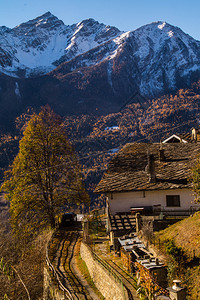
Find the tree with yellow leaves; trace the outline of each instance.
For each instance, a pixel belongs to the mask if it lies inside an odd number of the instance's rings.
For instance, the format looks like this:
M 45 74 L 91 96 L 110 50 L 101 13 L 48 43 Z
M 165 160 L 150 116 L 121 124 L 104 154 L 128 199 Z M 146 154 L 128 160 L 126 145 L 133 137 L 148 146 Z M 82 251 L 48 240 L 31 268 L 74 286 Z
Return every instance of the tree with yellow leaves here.
M 77 159 L 72 147 L 67 138 L 66 130 L 62 122 L 61 118 L 52 111 L 49 106 L 42 108 L 41 112 L 32 116 L 24 132 L 19 145 L 19 152 L 10 168 L 5 174 L 5 180 L 1 189 L 7 193 L 7 197 L 10 201 L 11 225 L 16 234 L 31 235 L 36 229 L 43 228 L 47 226 L 54 228 L 56 224 L 56 215 L 62 212 L 64 207 L 70 203 L 79 203 L 88 201 L 88 195 L 85 190 L 83 185 L 81 173 L 77 161 Z

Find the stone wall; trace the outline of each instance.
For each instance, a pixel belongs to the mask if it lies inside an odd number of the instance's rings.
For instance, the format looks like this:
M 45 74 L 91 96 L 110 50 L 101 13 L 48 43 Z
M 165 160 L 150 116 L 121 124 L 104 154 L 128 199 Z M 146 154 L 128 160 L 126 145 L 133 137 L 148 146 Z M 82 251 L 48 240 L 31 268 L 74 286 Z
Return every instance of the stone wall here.
M 107 300 L 121 300 L 128 299 L 128 295 L 126 290 L 124 286 L 118 281 L 114 277 L 108 270 L 95 259 L 94 258 L 89 247 L 85 244 L 82 241 L 80 249 L 80 253 L 82 258 L 85 262 L 89 271 L 90 275 L 94 282 L 97 288 L 105 298 Z

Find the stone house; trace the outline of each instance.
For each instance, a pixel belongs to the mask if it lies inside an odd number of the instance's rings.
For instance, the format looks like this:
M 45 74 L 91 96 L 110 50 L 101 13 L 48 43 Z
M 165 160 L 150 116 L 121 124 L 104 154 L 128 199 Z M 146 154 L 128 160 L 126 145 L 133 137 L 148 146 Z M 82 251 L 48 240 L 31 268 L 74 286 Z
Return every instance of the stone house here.
M 195 165 L 197 157 L 200 153 L 200 143 L 195 143 L 136 143 L 128 144 L 121 149 L 109 163 L 107 171 L 96 188 L 95 192 L 100 193 L 105 193 L 107 197 L 107 206 L 111 215 L 129 213 L 137 211 L 152 214 L 189 214 L 200 209 L 200 203 L 195 203 L 195 198 L 192 191 L 191 174 L 191 168 Z

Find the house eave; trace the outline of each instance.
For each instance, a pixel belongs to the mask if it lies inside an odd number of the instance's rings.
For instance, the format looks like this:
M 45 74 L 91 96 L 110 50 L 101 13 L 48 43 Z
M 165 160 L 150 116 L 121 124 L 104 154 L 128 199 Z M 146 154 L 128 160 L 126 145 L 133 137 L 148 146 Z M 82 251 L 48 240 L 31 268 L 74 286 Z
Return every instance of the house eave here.
M 166 187 L 162 187 L 148 188 L 129 189 L 125 189 L 121 190 L 115 189 L 103 190 L 93 191 L 97 194 L 112 193 L 116 193 L 133 192 L 153 191 L 170 190 L 183 189 L 187 189 L 191 190 L 192 188 L 192 186 L 191 185 L 183 186 L 177 186 L 173 185 L 175 186 Z

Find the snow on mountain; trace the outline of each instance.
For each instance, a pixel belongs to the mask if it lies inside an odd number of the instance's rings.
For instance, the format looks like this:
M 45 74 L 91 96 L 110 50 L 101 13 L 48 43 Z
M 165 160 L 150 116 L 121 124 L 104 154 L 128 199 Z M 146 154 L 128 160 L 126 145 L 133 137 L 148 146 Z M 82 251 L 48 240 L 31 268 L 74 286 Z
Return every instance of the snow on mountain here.
M 73 35 L 71 39 L 71 43 L 66 47 L 66 53 L 63 58 L 60 59 L 66 61 L 67 61 L 75 57 L 76 56 L 86 52 L 112 39 L 118 35 L 120 34 L 120 32 L 117 28 L 108 26 L 103 25 L 105 24 L 100 24 L 94 20 L 93 19 L 89 19 L 81 22 L 76 25 L 74 34 Z
M 123 96 L 128 97 L 137 90 L 140 94 L 152 97 L 167 91 L 176 89 L 182 82 L 189 83 L 193 72 L 200 72 L 200 42 L 195 40 L 180 29 L 164 22 L 154 22 L 133 31 L 122 33 L 116 37 L 86 52 L 69 60 L 66 66 L 59 65 L 59 74 L 64 74 L 77 70 L 80 72 L 79 68 L 89 68 L 93 66 L 99 66 L 106 65 L 107 73 L 107 81 L 116 95 L 120 93 L 122 95 L 125 90 L 127 94 Z
M 123 97 L 128 97 L 136 91 L 141 94 L 152 97 L 167 91 L 176 89 L 184 79 L 184 82 L 189 83 L 193 73 L 200 71 L 200 42 L 187 35 L 180 29 L 165 22 L 155 22 L 141 27 L 133 31 L 123 32 L 114 27 L 104 25 L 92 19 L 88 19 L 73 25 L 66 25 L 60 20 L 49 12 L 45 14 L 11 29 L 4 26 L 0 27 L 0 71 L 5 74 L 15 77 L 36 77 L 47 73 L 53 70 L 55 77 L 58 71 L 60 76 L 64 76 L 68 73 L 73 72 L 79 72 L 79 78 L 85 73 L 79 68 L 90 69 L 91 74 L 99 68 L 105 67 L 107 76 L 106 80 L 114 94 Z
M 4 26 L 0 28 L 0 71 L 10 76 L 27 77 L 44 74 L 52 70 L 60 63 L 64 61 L 69 60 L 78 55 L 89 50 L 110 39 L 117 36 L 120 32 L 117 28 L 100 24 L 92 19 L 89 19 L 73 25 L 67 26 L 60 20 L 49 12 L 35 19 L 22 24 L 12 29 L 10 29 Z
M 163 91 L 166 85 L 170 89 L 176 88 L 177 84 L 177 77 L 181 78 L 192 72 L 194 70 L 200 70 L 200 42 L 195 40 L 180 29 L 164 22 L 156 22 L 142 27 L 136 30 L 130 35 L 132 42 L 135 41 L 134 46 L 134 60 L 137 64 L 139 72 L 142 76 L 140 84 L 140 92 L 144 95 L 149 95 L 149 91 L 152 91 L 152 95 L 154 95 L 154 91 Z

